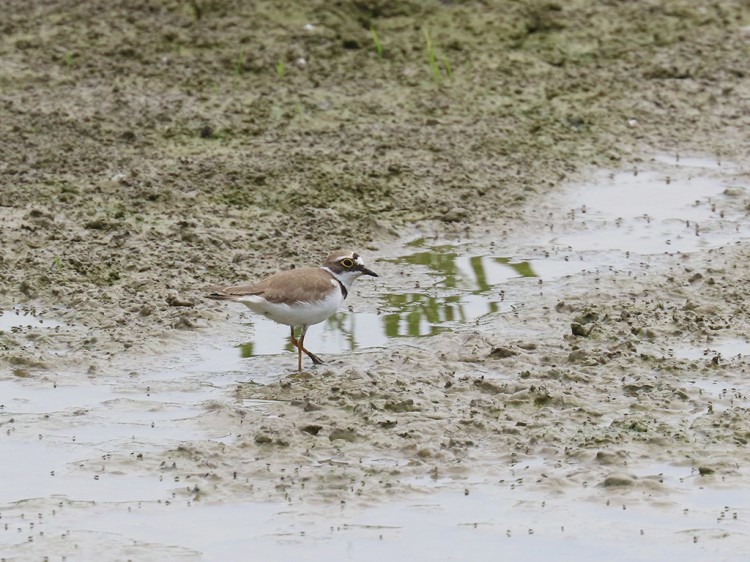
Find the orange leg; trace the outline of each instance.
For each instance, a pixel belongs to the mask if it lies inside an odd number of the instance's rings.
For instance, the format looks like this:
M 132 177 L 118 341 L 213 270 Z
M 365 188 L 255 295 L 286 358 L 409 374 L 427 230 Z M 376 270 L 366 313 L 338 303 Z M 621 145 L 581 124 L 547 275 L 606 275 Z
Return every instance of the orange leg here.
M 309 356 L 315 365 L 319 365 L 325 363 L 313 353 L 306 349 L 303 344 L 305 336 L 308 326 L 303 325 L 299 340 L 295 339 L 294 327 L 291 327 L 291 339 L 292 343 L 298 350 L 298 370 L 302 371 L 302 351 Z

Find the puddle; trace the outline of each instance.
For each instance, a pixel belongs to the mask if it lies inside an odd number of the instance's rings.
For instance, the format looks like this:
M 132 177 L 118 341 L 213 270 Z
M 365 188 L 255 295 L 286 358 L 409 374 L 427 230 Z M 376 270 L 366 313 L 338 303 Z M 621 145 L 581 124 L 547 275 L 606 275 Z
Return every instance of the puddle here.
M 338 354 L 385 346 L 393 339 L 429 336 L 475 321 L 488 314 L 511 310 L 514 304 L 505 298 L 503 286 L 511 281 L 526 282 L 536 285 L 541 280 L 558 278 L 581 271 L 586 265 L 558 259 L 524 259 L 484 255 L 472 256 L 461 253 L 472 251 L 467 246 L 427 246 L 425 250 L 394 259 L 382 260 L 398 270 L 410 270 L 405 287 L 388 286 L 374 297 L 378 304 L 377 312 L 363 311 L 355 312 L 341 311 L 320 325 L 310 327 L 306 342 L 318 354 Z M 289 341 L 289 329 L 262 318 L 249 316 L 250 320 L 246 325 L 255 332 L 251 340 L 239 345 L 239 355 L 244 358 L 295 351 Z
M 54 387 L 50 382 L 25 379 L 21 381 L 0 381 L 0 457 L 13 462 L 0 462 L 0 482 L 13 482 L 14 486 L 0 486 L 0 506 L 27 498 L 58 496 L 62 499 L 93 501 L 122 501 L 136 497 L 150 499 L 164 495 L 174 484 L 160 482 L 159 477 L 102 473 L 93 478 L 90 472 L 77 470 L 78 462 L 101 458 L 108 453 L 126 450 L 146 451 L 161 450 L 170 443 L 175 443 L 196 437 L 195 419 L 204 414 L 204 410 L 195 405 L 143 400 L 139 402 L 123 397 L 106 379 L 99 384 L 78 383 Z
M 539 284 L 547 283 L 586 271 L 609 269 L 632 271 L 644 262 L 664 253 L 689 252 L 731 244 L 749 237 L 746 213 L 740 197 L 726 194 L 727 181 L 711 176 L 711 172 L 732 170 L 731 164 L 696 158 L 663 158 L 657 160 L 671 165 L 672 172 L 621 172 L 602 176 L 596 181 L 563 193 L 531 237 L 503 240 L 504 255 L 497 255 L 494 241 L 486 242 L 447 243 L 422 237 L 404 243 L 404 254 L 376 262 L 388 273 L 378 280 L 378 290 L 370 300 L 378 302 L 378 311 L 340 312 L 321 325 L 311 327 L 308 338 L 311 349 L 324 355 L 339 354 L 388 345 L 393 339 L 429 336 L 477 321 L 485 315 L 508 312 L 521 303 L 507 299 L 507 289 L 513 287 L 527 294 Z M 247 316 L 254 333 L 236 352 L 241 358 L 295 351 L 288 341 L 288 328 L 258 317 Z M 733 185 L 736 193 L 745 193 L 743 186 Z
M 703 358 L 711 359 L 719 354 L 725 360 L 741 356 L 750 356 L 750 341 L 738 338 L 736 339 L 717 341 L 703 346 L 691 346 L 679 347 L 673 350 L 675 358 L 684 359 L 695 360 Z
M 0 310 L 0 332 L 5 331 L 19 331 L 32 328 L 45 328 L 54 329 L 65 325 L 52 319 L 45 318 L 43 315 L 38 314 L 36 310 L 32 307 L 17 305 L 8 310 Z
M 717 172 L 721 171 L 726 172 L 736 170 L 737 166 L 733 163 L 699 156 L 693 156 L 661 154 L 654 156 L 654 161 L 683 169 L 688 168 L 693 168 L 701 170 L 709 170 L 713 172 Z
M 682 496 L 674 502 L 645 497 L 586 500 L 586 491 L 553 494 L 532 491 L 521 485 L 470 483 L 463 489 L 439 488 L 427 496 L 394 501 L 372 508 L 261 502 L 255 503 L 203 504 L 192 502 L 133 502 L 92 505 L 62 504 L 53 512 L 27 501 L 4 513 L 5 531 L 0 533 L 0 545 L 28 555 L 84 556 L 92 545 L 108 544 L 110 552 L 127 552 L 135 559 L 240 560 L 251 550 L 257 559 L 334 560 L 378 561 L 388 559 L 465 560 L 469 544 L 473 560 L 496 560 L 498 551 L 521 560 L 546 560 L 553 554 L 559 560 L 585 560 L 620 559 L 624 543 L 628 545 L 628 559 L 659 561 L 676 555 L 687 562 L 710 559 L 743 560 L 749 556 L 747 511 L 750 496 L 744 488 L 705 490 L 689 479 L 681 480 Z
M 498 552 L 523 559 L 607 559 L 620 557 L 625 543 L 632 558 L 657 561 L 676 554 L 686 560 L 750 558 L 747 540 L 750 497 L 744 487 L 703 488 L 690 468 L 667 466 L 635 467 L 638 478 L 658 476 L 670 482 L 678 499 L 636 496 L 629 505 L 585 501 L 602 494 L 569 489 L 551 494 L 508 484 L 518 479 L 499 472 L 492 482 L 442 480 L 410 483 L 426 493 L 420 499 L 392 499 L 372 508 L 284 503 L 192 503 L 172 492 L 184 485 L 153 474 L 95 472 L 89 467 L 110 454 L 163 451 L 185 440 L 233 441 L 233 433 L 210 428 L 210 402 L 228 399 L 238 382 L 276 380 L 295 366 L 287 328 L 238 310 L 239 323 L 218 343 L 211 341 L 110 376 L 90 377 L 83 373 L 54 373 L 54 380 L 20 379 L 0 381 L 0 458 L 13 460 L 0 463 L 0 487 L 0 549 L 39 559 L 51 555 L 94 560 L 103 544 L 134 559 L 240 559 L 251 550 L 260 559 L 465 559 L 469 543 L 473 559 L 495 559 Z M 404 246 L 401 255 L 389 255 L 377 264 L 384 273 L 361 299 L 353 295 L 351 307 L 309 331 L 308 347 L 323 356 L 342 355 L 462 328 L 493 314 L 523 313 L 523 301 L 570 275 L 612 268 L 630 271 L 666 252 L 692 251 L 747 239 L 745 212 L 724 192 L 726 184 L 706 176 L 671 177 L 663 173 L 616 174 L 562 195 L 551 207 L 531 216 L 533 237 L 527 231 L 498 240 L 444 241 L 419 237 Z M 746 390 L 716 380 L 696 379 L 688 382 L 709 396 L 715 409 L 748 404 Z M 750 342 L 739 339 L 674 350 L 677 358 L 696 359 L 720 354 L 725 358 L 750 354 Z M 17 307 L 0 315 L 0 330 L 55 329 L 62 325 L 36 316 L 33 311 Z M 699 171 L 711 167 L 696 159 L 683 165 Z M 266 408 L 267 402 L 245 401 L 248 408 Z
M 0 411 L 11 414 L 18 414 L 33 413 L 42 414 L 61 411 L 72 408 L 83 409 L 91 407 L 113 398 L 115 394 L 107 387 L 82 384 L 66 386 L 56 386 L 51 382 L 40 383 L 35 380 L 27 382 L 9 380 L 0 382 Z
M 132 473 L 107 473 L 105 460 L 98 469 L 97 459 L 104 459 L 109 454 L 129 452 L 133 455 L 161 451 L 192 439 L 216 437 L 217 431 L 202 421 L 212 413 L 205 405 L 213 399 L 226 396 L 239 377 L 226 374 L 188 373 L 189 359 L 183 359 L 180 365 L 176 356 L 170 366 L 153 364 L 150 368 L 139 369 L 137 377 L 123 375 L 90 377 L 77 373 L 54 373 L 57 384 L 48 377 L 0 380 L 0 458 L 13 461 L 0 463 L 0 482 L 13 482 L 12 486 L 0 486 L 0 508 L 33 498 L 57 498 L 61 501 L 115 502 L 164 498 L 178 485 L 156 473 L 140 475 L 136 464 Z M 223 431 L 222 439 L 232 438 Z
M 710 401 L 709 412 L 723 412 L 733 408 L 750 408 L 750 384 L 743 384 L 743 381 L 733 380 L 731 383 L 726 381 L 714 380 L 705 378 L 691 380 L 690 384 L 699 390 L 702 396 Z
M 714 178 L 699 176 L 686 180 L 673 180 L 661 172 L 617 173 L 611 181 L 599 183 L 584 188 L 577 193 L 581 203 L 572 207 L 571 216 L 578 219 L 577 232 L 563 233 L 552 242 L 566 246 L 576 251 L 598 251 L 615 250 L 643 255 L 664 252 L 687 252 L 724 245 L 747 236 L 747 231 L 737 221 L 741 214 L 722 209 L 720 203 L 729 198 L 723 194 L 727 184 Z
M 505 257 L 473 256 L 464 254 L 466 248 L 449 245 L 434 245 L 428 246 L 424 238 L 419 238 L 406 245 L 410 247 L 421 246 L 424 250 L 393 259 L 383 261 L 394 263 L 401 266 L 422 266 L 429 277 L 436 279 L 435 286 L 444 289 L 458 289 L 478 293 L 489 291 L 499 284 L 515 278 L 528 277 L 537 277 L 533 261 L 523 260 Z
M 150 500 L 156 497 L 165 497 L 175 486 L 173 481 L 159 479 L 152 476 L 101 473 L 94 477 L 89 473 L 75 470 L 76 462 L 88 459 L 89 452 L 86 447 L 67 446 L 45 442 L 31 443 L 5 438 L 0 446 L 4 459 L 13 459 L 13 462 L 3 462 L 0 475 L 3 482 L 12 482 L 13 486 L 0 486 L 0 509 L 4 511 L 15 502 L 36 498 L 57 498 L 61 500 L 96 502 L 112 502 L 131 501 L 139 499 Z M 4 543 L 0 536 L 0 546 Z

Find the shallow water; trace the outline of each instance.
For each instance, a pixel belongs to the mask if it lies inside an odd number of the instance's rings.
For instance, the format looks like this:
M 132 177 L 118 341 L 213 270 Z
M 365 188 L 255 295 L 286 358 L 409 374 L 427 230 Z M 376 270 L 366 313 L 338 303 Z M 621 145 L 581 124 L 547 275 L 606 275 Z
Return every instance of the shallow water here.
M 103 552 L 124 553 L 131 559 L 239 559 L 250 550 L 260 559 L 380 560 L 384 558 L 457 559 L 473 558 L 479 560 L 496 559 L 498 552 L 524 560 L 569 559 L 597 560 L 618 558 L 627 543 L 629 558 L 654 561 L 677 555 L 686 560 L 745 560 L 749 555 L 750 496 L 741 476 L 701 480 L 690 467 L 635 458 L 626 469 L 640 481 L 659 480 L 666 492 L 646 487 L 626 496 L 586 487 L 552 492 L 544 491 L 545 466 L 532 460 L 510 467 L 498 465 L 493 473 L 454 479 L 409 481 L 416 493 L 406 498 L 391 497 L 369 506 L 239 501 L 210 504 L 185 499 L 189 483 L 139 467 L 139 456 L 198 440 L 231 444 L 238 428 L 224 429 L 211 425 L 212 407 L 229 401 L 240 382 L 273 383 L 297 364 L 286 341 L 288 329 L 228 307 L 237 318 L 233 335 L 207 339 L 179 352 L 162 355 L 113 374 L 51 373 L 46 377 L 0 379 L 0 458 L 13 460 L 0 466 L 0 551 L 33 558 L 108 559 Z M 328 359 L 409 342 L 443 331 L 482 326 L 481 319 L 502 314 L 523 314 L 523 302 L 549 283 L 582 273 L 612 270 L 633 271 L 656 262 L 663 252 L 698 251 L 747 239 L 748 221 L 740 208 L 733 206 L 724 181 L 701 176 L 667 180 L 664 173 L 611 174 L 560 195 L 529 236 L 443 241 L 424 235 L 409 241 L 402 254 L 385 257 L 373 266 L 385 274 L 370 286 L 362 279 L 355 288 L 350 310 L 309 331 L 308 346 Z M 698 372 L 685 383 L 709 396 L 714 411 L 748 406 L 748 388 Z M 739 338 L 672 350 L 675 359 L 730 358 L 749 354 L 747 340 Z M 47 330 L 61 325 L 15 309 L 0 316 L 2 330 Z M 111 470 L 108 458 L 125 454 L 130 462 Z M 248 399 L 242 406 L 263 411 L 268 402 Z
M 48 328 L 53 329 L 64 325 L 53 319 L 49 319 L 37 314 L 33 308 L 26 307 L 18 305 L 8 310 L 0 310 L 0 331 L 7 331 L 20 330 L 32 328 Z
M 393 338 L 429 336 L 475 320 L 487 314 L 509 309 L 510 303 L 503 303 L 503 295 L 495 288 L 512 279 L 539 277 L 534 270 L 535 261 L 515 261 L 510 259 L 490 256 L 466 256 L 453 253 L 447 245 L 433 251 L 432 247 L 425 251 L 389 261 L 397 267 L 419 264 L 423 267 L 423 275 L 430 283 L 421 282 L 404 290 L 390 286 L 376 297 L 379 302 L 376 311 L 339 312 L 320 326 L 311 326 L 307 340 L 317 353 L 332 354 L 384 346 Z M 288 341 L 289 328 L 275 324 L 263 318 L 252 317 L 251 325 L 255 332 L 251 340 L 240 345 L 240 354 L 245 357 L 280 353 L 284 350 L 292 352 L 293 348 Z M 541 267 L 549 275 L 573 268 L 548 263 Z M 421 258 L 429 255 L 442 258 L 429 263 Z
M 739 356 L 750 356 L 750 341 L 743 338 L 735 338 L 733 339 L 715 341 L 709 344 L 703 345 L 682 346 L 674 349 L 674 356 L 678 358 L 694 360 L 706 357 L 709 359 L 717 355 L 727 359 Z
M 375 269 L 386 267 L 391 280 L 377 280 L 377 310 L 359 310 L 358 300 L 354 312 L 341 311 L 322 324 L 309 329 L 307 343 L 317 354 L 330 355 L 386 346 L 394 339 L 430 336 L 477 320 L 488 314 L 512 312 L 521 302 L 507 297 L 505 289 L 512 287 L 528 288 L 587 271 L 611 270 L 636 271 L 660 254 L 680 252 L 686 253 L 735 243 L 750 238 L 750 230 L 744 209 L 727 206 L 736 196 L 725 195 L 729 183 L 724 179 L 703 173 L 713 170 L 732 171 L 733 165 L 700 158 L 662 159 L 674 166 L 674 175 L 664 171 L 633 171 L 603 174 L 596 181 L 567 191 L 552 203 L 546 225 L 537 229 L 533 236 L 503 242 L 503 248 L 513 248 L 512 254 L 497 255 L 494 241 L 475 240 L 450 243 L 422 236 L 403 243 L 405 254 L 376 261 Z M 294 352 L 288 338 L 289 329 L 262 318 L 246 315 L 249 338 L 239 346 L 239 355 L 246 357 Z M 373 281 L 363 278 L 357 286 Z
M 694 477 L 659 476 L 682 490 L 677 500 L 646 496 L 624 500 L 583 491 L 561 495 L 534 491 L 519 483 L 525 472 L 519 469 L 515 483 L 466 482 L 462 490 L 444 489 L 438 483 L 430 494 L 401 500 L 397 499 L 369 508 L 317 505 L 295 505 L 272 502 L 207 504 L 180 501 L 138 502 L 114 499 L 97 505 L 62 502 L 52 511 L 29 502 L 14 507 L 4 514 L 6 530 L 0 533 L 0 544 L 24 543 L 24 552 L 45 556 L 82 556 L 91 548 L 89 538 L 96 535 L 116 551 L 128 550 L 135 559 L 160 559 L 221 560 L 240 559 L 250 550 L 257 559 L 336 560 L 371 560 L 415 558 L 429 560 L 496 560 L 498 553 L 521 560 L 547 560 L 553 551 L 557 560 L 584 560 L 621 559 L 623 545 L 627 545 L 627 559 L 660 561 L 677 554 L 685 561 L 720 560 L 741 560 L 750 555 L 747 492 L 730 486 L 708 489 L 696 485 Z M 127 481 L 131 497 L 147 490 L 132 479 Z M 54 551 L 44 548 L 45 536 L 55 545 Z
M 739 215 L 734 213 L 728 216 L 715 206 L 721 201 L 726 187 L 725 182 L 713 178 L 697 177 L 684 181 L 672 181 L 661 172 L 617 173 L 611 182 L 586 188 L 576 195 L 585 203 L 575 206 L 572 212 L 579 218 L 579 232 L 566 233 L 555 239 L 555 243 L 567 246 L 578 252 L 593 251 L 618 251 L 644 255 L 666 252 L 687 252 L 724 245 L 748 237 L 747 227 L 740 228 Z

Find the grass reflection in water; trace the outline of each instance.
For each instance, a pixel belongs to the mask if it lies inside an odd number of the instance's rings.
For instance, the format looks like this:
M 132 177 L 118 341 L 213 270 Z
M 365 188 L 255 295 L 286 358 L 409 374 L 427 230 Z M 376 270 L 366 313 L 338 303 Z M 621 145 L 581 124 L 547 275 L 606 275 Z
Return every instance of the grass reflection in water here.
M 391 292 L 380 293 L 378 312 L 359 312 L 355 314 L 343 310 L 331 317 L 312 333 L 315 351 L 326 354 L 387 345 L 388 340 L 401 337 L 419 337 L 430 336 L 453 328 L 458 324 L 473 321 L 489 313 L 500 312 L 503 299 L 502 284 L 514 278 L 537 277 L 531 262 L 502 257 L 465 255 L 454 246 L 445 245 L 426 248 L 418 241 L 409 245 L 418 248 L 417 252 L 387 261 L 404 267 L 404 271 L 413 271 L 417 268 L 422 268 L 421 282 L 416 286 L 412 285 L 404 292 L 394 290 L 393 279 L 390 286 Z M 288 340 L 288 328 L 274 324 L 261 318 L 253 318 L 255 333 L 254 340 L 238 346 L 242 358 L 294 350 Z
M 498 312 L 502 298 L 500 294 L 492 294 L 492 290 L 501 283 L 513 278 L 537 276 L 530 261 L 515 261 L 511 258 L 488 256 L 466 256 L 459 254 L 454 246 L 437 246 L 392 260 L 391 263 L 426 267 L 428 275 L 437 279 L 434 284 L 420 292 L 396 293 L 382 295 L 383 327 L 387 337 L 432 335 L 449 328 L 448 324 L 468 322 L 488 313 Z

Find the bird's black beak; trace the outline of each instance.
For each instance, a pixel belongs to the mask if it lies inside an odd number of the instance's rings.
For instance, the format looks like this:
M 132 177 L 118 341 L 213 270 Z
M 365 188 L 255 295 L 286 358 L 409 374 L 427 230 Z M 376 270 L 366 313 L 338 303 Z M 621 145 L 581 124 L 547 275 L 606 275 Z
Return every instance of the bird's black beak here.
M 363 274 L 375 277 L 379 277 L 380 276 L 371 270 L 365 267 L 364 266 L 361 270 L 362 274 Z

